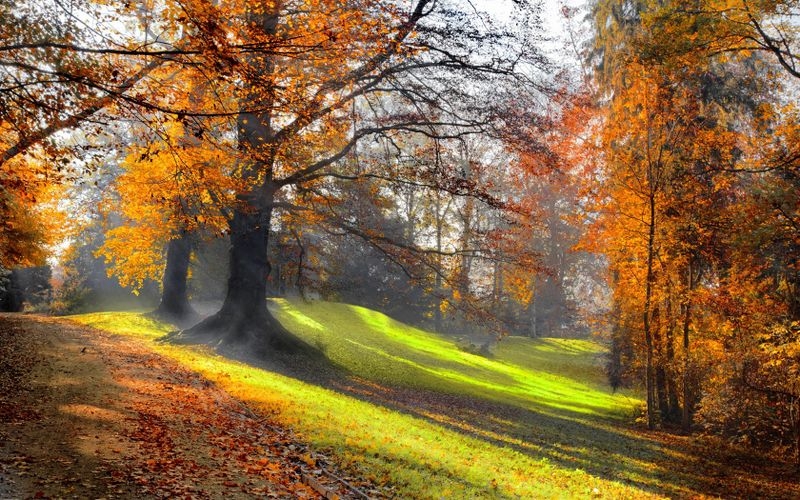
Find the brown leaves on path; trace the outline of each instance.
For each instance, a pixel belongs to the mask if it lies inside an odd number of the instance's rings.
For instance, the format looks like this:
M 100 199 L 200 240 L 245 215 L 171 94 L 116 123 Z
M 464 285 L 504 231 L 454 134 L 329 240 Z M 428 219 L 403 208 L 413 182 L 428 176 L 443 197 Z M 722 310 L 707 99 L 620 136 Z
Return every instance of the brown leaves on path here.
M 322 458 L 297 441 L 290 431 L 271 425 L 205 379 L 152 352 L 134 341 L 55 319 L 0 314 L 0 497 L 43 498 L 283 498 L 356 497 L 360 496 L 323 473 Z

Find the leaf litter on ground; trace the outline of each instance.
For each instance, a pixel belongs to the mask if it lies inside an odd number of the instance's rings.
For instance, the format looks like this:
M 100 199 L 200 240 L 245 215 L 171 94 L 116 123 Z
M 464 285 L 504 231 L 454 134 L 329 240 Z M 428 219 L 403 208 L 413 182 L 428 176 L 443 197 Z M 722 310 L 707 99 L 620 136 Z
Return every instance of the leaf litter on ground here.
M 0 315 L 0 439 L 0 498 L 254 498 L 364 498 L 363 488 L 373 495 L 377 490 L 362 480 L 337 473 L 325 455 L 309 448 L 289 429 L 275 425 L 204 378 L 151 351 L 135 341 L 77 325 L 32 316 Z

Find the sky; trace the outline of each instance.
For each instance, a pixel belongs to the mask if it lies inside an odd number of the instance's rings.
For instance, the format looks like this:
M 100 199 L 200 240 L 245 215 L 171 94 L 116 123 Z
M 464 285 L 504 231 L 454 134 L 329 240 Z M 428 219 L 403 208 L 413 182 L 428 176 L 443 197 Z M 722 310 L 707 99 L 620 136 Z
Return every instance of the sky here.
M 553 36 L 558 36 L 563 34 L 564 28 L 563 19 L 561 13 L 561 6 L 566 5 L 569 7 L 583 7 L 587 2 L 587 0 L 540 0 L 543 8 L 542 17 L 546 31 Z M 476 8 L 490 12 L 499 18 L 501 18 L 512 9 L 513 0 L 461 0 L 467 2 L 471 2 Z
M 585 18 L 588 0 L 540 0 L 542 7 L 542 20 L 545 36 L 552 39 L 550 46 L 542 47 L 548 55 L 556 59 L 571 58 L 575 55 L 566 53 L 564 49 L 564 43 L 567 37 L 566 21 L 561 12 L 562 6 L 581 9 L 574 20 L 576 30 L 578 25 Z M 500 20 L 504 20 L 512 10 L 513 0 L 455 0 L 471 3 L 476 9 L 489 12 Z

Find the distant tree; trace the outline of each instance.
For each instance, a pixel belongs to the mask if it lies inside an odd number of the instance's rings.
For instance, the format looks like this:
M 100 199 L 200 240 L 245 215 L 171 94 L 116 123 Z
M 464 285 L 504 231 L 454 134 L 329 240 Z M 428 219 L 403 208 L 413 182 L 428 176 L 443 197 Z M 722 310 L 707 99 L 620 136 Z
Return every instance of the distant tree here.
M 109 310 L 117 310 L 134 307 L 151 307 L 156 303 L 158 290 L 156 284 L 146 280 L 134 295 L 132 288 L 122 287 L 117 280 L 110 277 L 102 258 L 94 256 L 104 241 L 104 226 L 98 222 L 86 224 L 72 239 L 70 247 L 61 255 L 60 264 L 61 268 L 58 286 L 54 290 L 52 309 L 54 313 L 63 314 Z

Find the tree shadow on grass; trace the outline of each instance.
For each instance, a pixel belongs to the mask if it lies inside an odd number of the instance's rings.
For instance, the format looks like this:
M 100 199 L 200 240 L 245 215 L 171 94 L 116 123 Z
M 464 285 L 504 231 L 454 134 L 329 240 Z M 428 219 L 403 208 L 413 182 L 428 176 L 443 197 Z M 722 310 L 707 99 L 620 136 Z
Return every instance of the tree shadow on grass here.
M 585 415 L 563 410 L 540 412 L 478 398 L 444 393 L 418 388 L 408 388 L 384 385 L 354 376 L 341 367 L 319 357 L 310 359 L 275 351 L 269 359 L 244 351 L 231 350 L 222 353 L 227 357 L 348 396 L 429 421 L 444 428 L 503 447 L 509 448 L 536 459 L 546 459 L 550 463 L 568 470 L 580 469 L 591 475 L 634 486 L 646 491 L 673 496 L 682 496 L 702 490 L 682 487 L 681 483 L 694 484 L 693 478 L 673 474 L 668 482 L 654 473 L 652 464 L 670 461 L 670 455 L 681 450 L 663 450 L 657 441 L 633 434 L 623 428 L 617 428 L 609 421 L 588 422 Z
M 720 496 L 726 498 L 800 498 L 800 485 L 789 464 L 768 464 L 756 457 L 715 447 L 683 437 L 636 429 L 618 420 L 590 417 L 566 410 L 538 411 L 481 399 L 425 390 L 384 386 L 352 378 L 333 387 L 340 392 L 427 420 L 450 430 L 525 454 L 535 459 L 545 459 L 551 464 L 570 470 L 580 469 L 593 476 L 629 485 L 652 493 L 674 497 L 688 497 L 700 495 Z
M 592 476 L 632 486 L 651 493 L 675 497 L 709 495 L 730 498 L 754 497 L 765 498 L 785 498 L 800 497 L 800 486 L 785 467 L 753 467 L 754 461 L 710 452 L 702 445 L 693 443 L 687 438 L 639 430 L 618 420 L 550 407 L 536 410 L 475 397 L 438 392 L 426 389 L 391 386 L 359 378 L 321 356 L 312 358 L 276 352 L 269 360 L 243 352 L 226 352 L 225 355 L 245 363 L 431 422 L 444 428 L 494 445 L 511 449 L 535 459 L 545 459 L 552 465 L 569 470 L 580 469 Z

